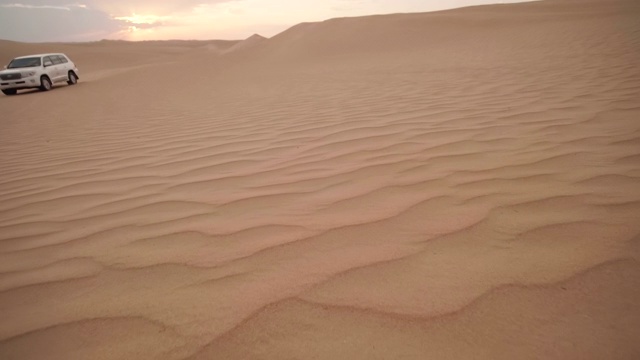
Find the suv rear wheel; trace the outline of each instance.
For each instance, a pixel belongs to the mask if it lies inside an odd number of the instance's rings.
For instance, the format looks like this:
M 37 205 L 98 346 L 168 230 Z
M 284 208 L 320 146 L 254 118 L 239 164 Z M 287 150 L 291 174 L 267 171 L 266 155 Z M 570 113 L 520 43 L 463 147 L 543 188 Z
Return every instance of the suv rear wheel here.
M 1 91 L 6 95 L 15 95 L 17 94 L 17 90 L 15 89 L 6 89 Z
M 47 91 L 51 90 L 52 86 L 51 80 L 46 76 L 42 76 L 41 79 L 41 83 L 40 90 L 43 91 Z
M 78 79 L 76 75 L 73 71 L 69 71 L 68 75 L 68 79 L 67 83 L 70 85 L 74 85 L 77 84 Z

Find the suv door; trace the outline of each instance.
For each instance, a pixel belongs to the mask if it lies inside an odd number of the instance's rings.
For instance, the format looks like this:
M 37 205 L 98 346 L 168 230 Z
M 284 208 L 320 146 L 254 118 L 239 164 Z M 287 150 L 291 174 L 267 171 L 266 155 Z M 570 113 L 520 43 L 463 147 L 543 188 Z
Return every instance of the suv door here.
M 54 82 L 58 81 L 59 76 L 58 65 L 55 65 L 51 56 L 45 56 L 43 59 L 43 64 L 45 73 L 48 75 L 52 82 Z
M 68 74 L 71 69 L 72 71 L 72 67 L 71 64 L 65 55 L 58 55 L 61 61 L 60 69 L 61 81 L 67 81 L 68 79 Z
M 52 60 L 55 74 L 55 79 L 51 79 L 55 82 L 60 82 L 64 80 L 65 78 L 63 71 L 63 65 L 62 61 L 58 55 L 49 55 L 50 59 Z

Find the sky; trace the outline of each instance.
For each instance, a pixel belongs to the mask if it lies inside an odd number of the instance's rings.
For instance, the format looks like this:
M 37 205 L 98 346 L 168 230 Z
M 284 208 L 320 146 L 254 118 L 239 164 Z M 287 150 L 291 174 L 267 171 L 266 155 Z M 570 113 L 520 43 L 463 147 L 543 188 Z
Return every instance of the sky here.
M 104 39 L 142 40 L 189 39 L 226 39 L 233 40 L 246 38 L 255 33 L 269 37 L 301 22 L 320 21 L 338 17 L 407 12 L 423 12 L 490 3 L 520 2 L 524 0 L 493 1 L 489 0 L 159 0 L 0 0 L 0 39 L 29 42 L 92 41 Z

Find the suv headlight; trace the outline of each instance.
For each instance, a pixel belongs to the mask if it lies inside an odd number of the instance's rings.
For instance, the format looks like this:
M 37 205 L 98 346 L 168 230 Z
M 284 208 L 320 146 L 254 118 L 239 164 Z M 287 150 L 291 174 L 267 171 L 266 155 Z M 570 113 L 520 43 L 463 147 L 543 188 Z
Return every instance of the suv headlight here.
M 36 72 L 34 71 L 30 71 L 28 72 L 24 72 L 21 74 L 23 78 L 24 77 L 29 77 L 34 76 Z

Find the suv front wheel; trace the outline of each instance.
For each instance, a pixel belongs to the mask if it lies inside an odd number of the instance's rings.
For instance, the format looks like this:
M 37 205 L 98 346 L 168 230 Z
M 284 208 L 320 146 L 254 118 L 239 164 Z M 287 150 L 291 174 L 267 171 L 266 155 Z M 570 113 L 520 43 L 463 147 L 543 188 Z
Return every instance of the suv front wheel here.
M 52 86 L 51 80 L 46 76 L 42 76 L 41 79 L 41 83 L 40 90 L 43 91 L 47 91 L 51 90 Z

